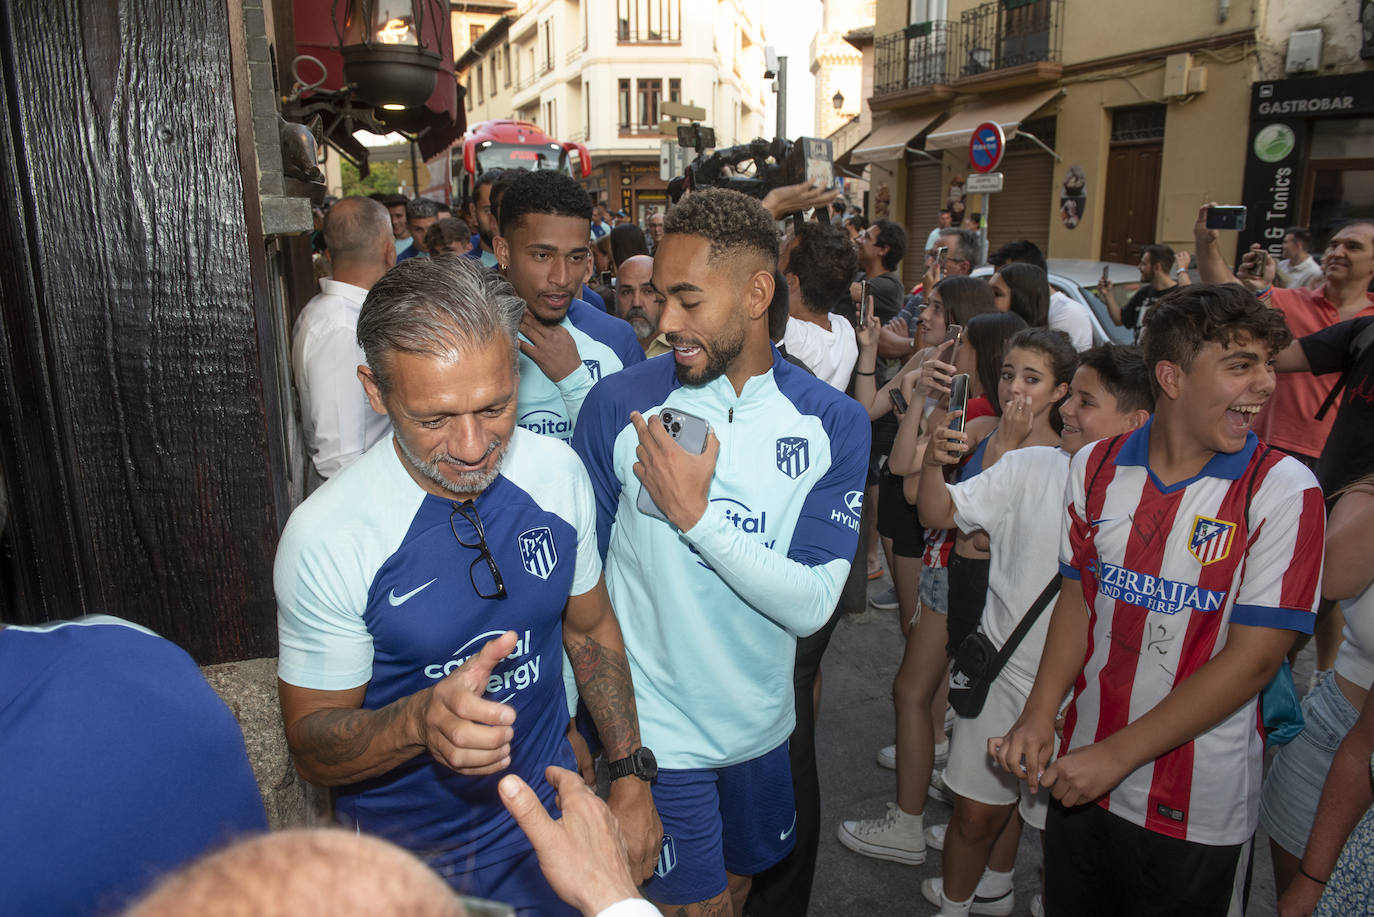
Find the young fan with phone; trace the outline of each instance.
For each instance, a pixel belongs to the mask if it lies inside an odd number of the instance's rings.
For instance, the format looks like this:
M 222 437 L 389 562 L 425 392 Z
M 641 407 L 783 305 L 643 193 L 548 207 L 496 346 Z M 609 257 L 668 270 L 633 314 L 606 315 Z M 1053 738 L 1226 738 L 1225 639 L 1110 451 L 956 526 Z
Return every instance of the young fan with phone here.
M 1057 579 L 1057 550 L 1045 527 L 1058 513 L 1071 456 L 1089 442 L 1135 429 L 1147 420 L 1154 401 L 1143 361 L 1135 347 L 1105 345 L 1085 352 L 1062 401 L 1064 371 L 1074 363 L 1048 330 L 1029 330 L 1014 337 L 1003 365 L 1002 393 L 1008 403 L 994 440 L 1007 451 L 995 465 L 969 481 L 946 485 L 933 473 L 923 477 L 920 503 L 923 522 L 988 533 L 993 559 L 979 632 L 967 638 L 954 666 L 968 692 L 986 691 L 981 710 L 956 719 L 945 781 L 954 793 L 954 816 L 944 836 L 944 878 L 925 881 L 922 892 L 949 917 L 964 914 L 970 897 L 977 894 L 984 912 L 990 903 L 1005 900 L 1006 914 L 1011 912 L 1011 871 L 1020 834 L 1019 819 L 1042 830 L 1047 793 L 1031 794 L 987 757 L 986 739 L 1004 734 L 1020 713 L 1032 685 L 1048 625 L 1047 605 L 1057 588 L 1045 584 Z M 929 469 L 955 463 L 969 450 L 968 434 L 938 426 L 924 458 Z M 979 681 L 963 670 L 963 658 L 984 646 L 990 663 Z M 1062 442 L 1052 427 L 1056 411 L 1063 422 Z
M 957 532 L 929 529 L 923 533 L 922 565 L 919 577 L 919 603 L 914 625 L 908 632 L 902 662 L 893 683 L 897 743 L 890 756 L 897 772 L 896 800 L 882 818 L 845 820 L 838 828 L 838 838 L 848 848 L 866 856 L 909 864 L 925 862 L 926 844 L 923 819 L 928 796 L 940 792 L 933 773 L 942 741 L 947 632 L 946 616 L 957 602 L 959 590 L 952 589 L 950 564 L 987 555 L 976 548 L 971 538 L 956 539 Z M 960 372 L 976 374 L 979 379 L 971 385 L 970 409 L 990 414 L 996 411 L 997 378 L 1001 354 L 1012 335 L 1026 326 L 1015 314 L 990 312 L 969 317 L 954 363 L 944 362 L 939 353 L 922 363 L 913 404 L 922 403 L 922 411 L 910 410 L 903 418 L 890 460 L 891 471 L 902 479 L 905 499 L 914 499 L 918 478 L 920 450 L 924 448 L 926 405 L 935 406 L 948 395 L 952 378 Z M 981 281 L 959 278 L 943 281 L 938 290 L 951 298 L 968 283 L 983 287 L 978 299 L 992 294 Z M 996 420 L 982 416 L 971 428 L 980 438 L 992 430 Z M 981 453 L 960 469 L 964 475 L 976 474 L 982 462 Z M 913 518 L 909 524 L 920 534 L 919 522 Z M 880 764 L 890 750 L 879 751 Z

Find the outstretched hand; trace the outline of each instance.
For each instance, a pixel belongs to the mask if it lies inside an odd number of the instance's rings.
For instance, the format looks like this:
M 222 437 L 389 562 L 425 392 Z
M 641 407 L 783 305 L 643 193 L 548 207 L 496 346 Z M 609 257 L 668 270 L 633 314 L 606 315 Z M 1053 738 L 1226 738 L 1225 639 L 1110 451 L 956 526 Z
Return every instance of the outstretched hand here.
M 841 197 L 841 190 L 827 188 L 808 181 L 792 185 L 771 189 L 763 199 L 762 204 L 777 219 L 781 219 L 788 214 L 827 206 Z
M 424 693 L 419 718 L 422 740 L 433 757 L 458 773 L 477 776 L 500 772 L 509 766 L 515 711 L 510 706 L 483 698 L 488 680 L 494 667 L 515 649 L 518 637 L 514 631 L 508 631 L 483 645 L 477 654 Z
M 627 848 L 618 823 L 610 810 L 574 772 L 550 765 L 545 772 L 546 778 L 557 792 L 556 802 L 562 814 L 558 820 L 552 819 L 532 789 L 517 775 L 506 775 L 498 785 L 503 804 L 529 839 L 538 859 L 541 870 L 556 894 L 586 915 L 594 915 L 617 902 L 638 896 L 627 858 Z

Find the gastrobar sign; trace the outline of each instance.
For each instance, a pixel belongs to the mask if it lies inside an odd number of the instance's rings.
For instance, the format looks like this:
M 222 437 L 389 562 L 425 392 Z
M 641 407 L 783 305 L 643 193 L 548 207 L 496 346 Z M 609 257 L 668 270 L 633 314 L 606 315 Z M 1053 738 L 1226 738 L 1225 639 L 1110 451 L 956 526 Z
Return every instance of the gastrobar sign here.
M 1312 119 L 1374 115 L 1374 73 L 1367 72 L 1323 77 L 1311 77 L 1256 83 L 1252 88 L 1252 102 L 1242 203 L 1250 209 L 1246 229 L 1239 235 L 1242 250 L 1258 242 L 1276 257 L 1281 257 L 1281 244 L 1286 228 L 1299 222 L 1301 206 L 1298 193 L 1301 188 Z

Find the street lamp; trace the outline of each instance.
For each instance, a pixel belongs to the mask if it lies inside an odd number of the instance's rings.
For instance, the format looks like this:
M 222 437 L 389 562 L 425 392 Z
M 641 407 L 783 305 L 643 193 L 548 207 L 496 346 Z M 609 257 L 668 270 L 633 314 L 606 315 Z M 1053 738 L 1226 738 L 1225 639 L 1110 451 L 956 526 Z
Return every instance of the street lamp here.
M 832 98 L 832 103 L 835 111 L 838 113 L 842 111 L 844 102 L 844 97 L 841 91 L 837 91 Z
M 445 10 L 434 0 L 348 0 L 346 20 L 340 38 L 345 80 L 356 87 L 357 94 L 363 101 L 388 111 L 399 111 L 424 104 L 433 94 L 441 64 L 441 55 L 425 47 L 425 28 L 447 28 Z M 432 46 L 443 47 L 437 37 Z

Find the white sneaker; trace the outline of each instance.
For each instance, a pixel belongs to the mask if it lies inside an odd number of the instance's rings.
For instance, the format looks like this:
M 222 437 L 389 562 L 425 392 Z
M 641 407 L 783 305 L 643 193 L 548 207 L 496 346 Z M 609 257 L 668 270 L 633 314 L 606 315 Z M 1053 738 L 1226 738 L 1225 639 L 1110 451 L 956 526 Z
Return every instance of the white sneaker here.
M 975 891 L 970 910 L 970 914 L 991 915 L 998 917 L 1006 917 L 1014 912 L 1014 888 L 1009 888 L 1000 895 L 982 895 L 983 882 L 980 878 L 979 887 Z M 921 887 L 922 895 L 931 903 L 943 906 L 943 880 L 937 877 L 924 880 Z
M 923 832 L 927 847 L 939 851 L 943 851 L 946 834 L 948 825 L 934 825 L 925 828 Z
M 904 813 L 896 803 L 888 802 L 886 815 L 882 818 L 844 821 L 837 829 L 838 840 L 846 847 L 865 856 L 908 865 L 920 865 L 926 860 L 926 852 L 923 831 L 923 816 Z
M 932 773 L 928 789 L 929 797 L 948 804 L 952 804 L 953 793 L 948 788 L 945 782 L 943 769 L 936 769 Z
M 881 748 L 877 753 L 876 759 L 879 766 L 891 770 L 895 770 L 897 757 L 896 745 L 892 744 Z M 937 769 L 943 769 L 948 762 L 949 748 L 948 741 L 935 746 L 935 750 L 933 766 Z

